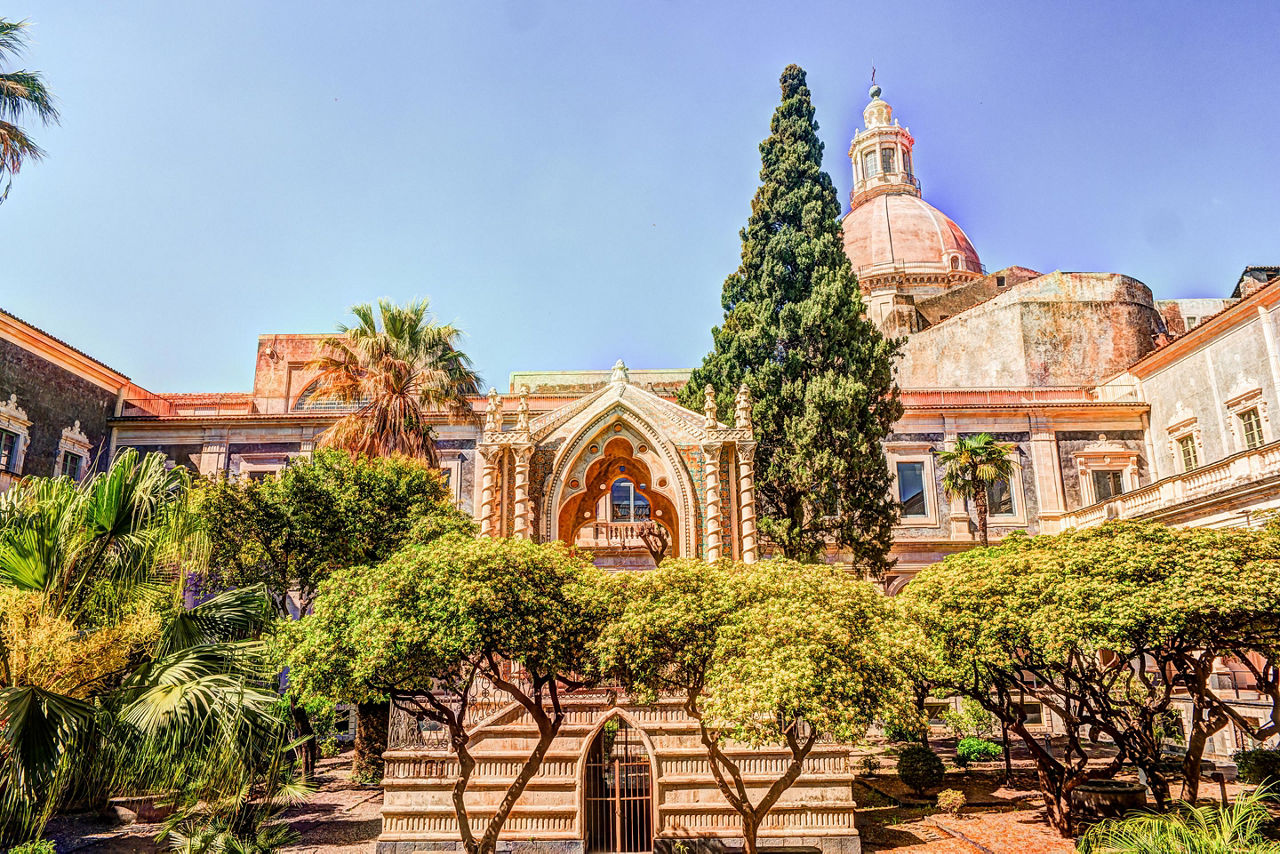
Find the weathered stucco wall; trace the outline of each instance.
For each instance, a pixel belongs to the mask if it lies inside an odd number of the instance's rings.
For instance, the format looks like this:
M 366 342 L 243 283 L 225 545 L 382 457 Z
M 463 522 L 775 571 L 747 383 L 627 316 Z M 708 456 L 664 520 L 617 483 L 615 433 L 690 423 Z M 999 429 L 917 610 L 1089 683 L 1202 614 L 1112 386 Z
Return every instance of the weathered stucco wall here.
M 1128 367 L 1154 348 L 1154 337 L 1164 326 L 1148 288 L 1139 281 L 1119 274 L 1055 272 L 1015 286 L 986 302 L 912 336 L 906 343 L 897 376 L 902 388 L 1002 388 L 1091 385 Z

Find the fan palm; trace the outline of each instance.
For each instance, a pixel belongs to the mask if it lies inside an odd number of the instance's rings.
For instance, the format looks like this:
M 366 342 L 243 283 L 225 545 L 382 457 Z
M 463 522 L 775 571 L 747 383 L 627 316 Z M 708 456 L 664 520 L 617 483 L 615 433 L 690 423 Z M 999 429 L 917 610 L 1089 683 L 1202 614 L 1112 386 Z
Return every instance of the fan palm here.
M 0 71 L 0 180 L 8 179 L 0 198 L 1 202 L 7 197 L 12 176 L 17 174 L 26 159 L 38 160 L 45 154 L 19 124 L 29 117 L 37 118 L 45 125 L 58 120 L 58 114 L 51 95 L 39 73 L 25 70 Z M 22 54 L 27 45 L 26 22 L 0 19 L 0 62 L 8 64 Z
M 1280 854 L 1280 842 L 1270 841 L 1261 831 L 1272 822 L 1265 802 L 1273 798 L 1265 788 L 1246 794 L 1239 794 L 1230 806 L 1187 806 L 1168 814 L 1146 813 L 1132 814 L 1122 819 L 1101 822 L 1088 830 L 1079 841 L 1077 850 L 1086 854 L 1165 854 L 1170 851 L 1179 854 Z
M 162 454 L 144 456 L 127 449 L 103 472 L 78 485 L 66 478 L 24 480 L 0 497 L 0 842 L 11 842 L 38 833 L 56 806 L 70 800 L 99 798 L 110 790 L 163 791 L 188 800 L 208 798 L 252 776 L 266 745 L 278 741 L 283 728 L 279 699 L 267 680 L 271 673 L 259 635 L 272 617 L 271 603 L 261 589 L 231 590 L 190 609 L 180 605 L 186 569 L 201 558 L 200 538 L 187 503 L 187 477 L 181 469 L 167 470 Z
M 481 381 L 471 367 L 470 359 L 457 347 L 462 333 L 451 325 L 434 323 L 426 299 L 401 307 L 385 299 L 378 302 L 377 309 L 366 303 L 352 308 L 358 322 L 354 327 L 339 326 L 340 335 L 323 341 L 324 354 L 311 364 L 319 371 L 315 399 L 339 401 L 356 409 L 340 419 L 320 437 L 320 444 L 370 456 L 406 455 L 438 464 L 429 413 L 473 417 L 468 396 L 478 394 Z
M 942 485 L 948 495 L 973 500 L 982 546 L 989 546 L 988 529 L 988 489 L 997 482 L 1011 480 L 1015 468 L 1010 455 L 1014 446 L 995 441 L 991 434 L 982 433 L 957 439 L 952 450 L 939 452 L 936 457 L 945 467 Z

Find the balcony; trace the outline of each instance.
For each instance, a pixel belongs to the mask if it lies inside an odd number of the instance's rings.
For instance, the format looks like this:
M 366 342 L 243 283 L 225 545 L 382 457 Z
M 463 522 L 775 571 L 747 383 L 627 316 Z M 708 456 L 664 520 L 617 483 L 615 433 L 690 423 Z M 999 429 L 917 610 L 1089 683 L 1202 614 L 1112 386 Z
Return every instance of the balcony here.
M 1273 479 L 1280 479 L 1280 440 L 1252 450 L 1242 452 L 1215 463 L 1163 479 L 1157 482 L 1065 514 L 1060 520 L 1061 529 L 1094 527 L 1106 521 L 1151 518 L 1169 515 L 1170 511 L 1181 510 L 1186 518 L 1169 520 L 1171 524 L 1194 521 L 1221 511 L 1211 506 L 1196 514 L 1196 505 L 1232 491 L 1246 492 L 1255 485 L 1259 494 L 1258 500 L 1275 500 L 1277 496 L 1274 486 L 1267 486 Z M 1251 511 L 1247 504 L 1240 512 L 1246 519 Z

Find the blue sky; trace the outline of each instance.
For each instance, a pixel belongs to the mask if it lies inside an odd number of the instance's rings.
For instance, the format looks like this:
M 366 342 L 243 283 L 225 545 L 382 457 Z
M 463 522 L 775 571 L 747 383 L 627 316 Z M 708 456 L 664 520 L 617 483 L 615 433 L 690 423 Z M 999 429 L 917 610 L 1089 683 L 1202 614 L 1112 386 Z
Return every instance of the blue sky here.
M 1226 295 L 1245 264 L 1280 264 L 1280 73 L 1280 3 L 608 2 L 303 3 L 10 2 L 1 14 L 34 22 L 27 66 L 44 72 L 60 100 L 62 126 L 35 131 L 49 158 L 22 171 L 0 215 L 7 250 L 0 274 L 0 306 L 75 344 L 155 391 L 248 390 L 256 338 L 261 333 L 330 331 L 354 302 L 429 296 L 439 316 L 468 330 L 467 348 L 488 381 L 505 390 L 510 370 L 604 368 L 622 356 L 633 367 L 692 366 L 709 346 L 722 280 L 734 270 L 782 67 L 796 61 L 808 70 L 830 171 L 847 205 L 849 140 L 860 120 L 872 63 L 896 114 L 917 139 L 915 160 L 926 198 L 964 226 L 987 267 L 1119 271 L 1140 278 L 1160 297 Z

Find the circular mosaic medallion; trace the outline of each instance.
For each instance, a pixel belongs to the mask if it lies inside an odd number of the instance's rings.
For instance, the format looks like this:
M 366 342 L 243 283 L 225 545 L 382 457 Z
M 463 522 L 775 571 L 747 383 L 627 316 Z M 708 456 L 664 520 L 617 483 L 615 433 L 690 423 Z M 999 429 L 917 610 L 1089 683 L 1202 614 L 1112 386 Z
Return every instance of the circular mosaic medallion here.
M 667 480 L 665 477 L 661 477 L 656 481 L 656 485 L 660 488 L 665 488 L 667 484 Z
M 581 485 L 578 479 L 574 478 L 569 481 L 569 487 L 572 489 L 578 489 Z

